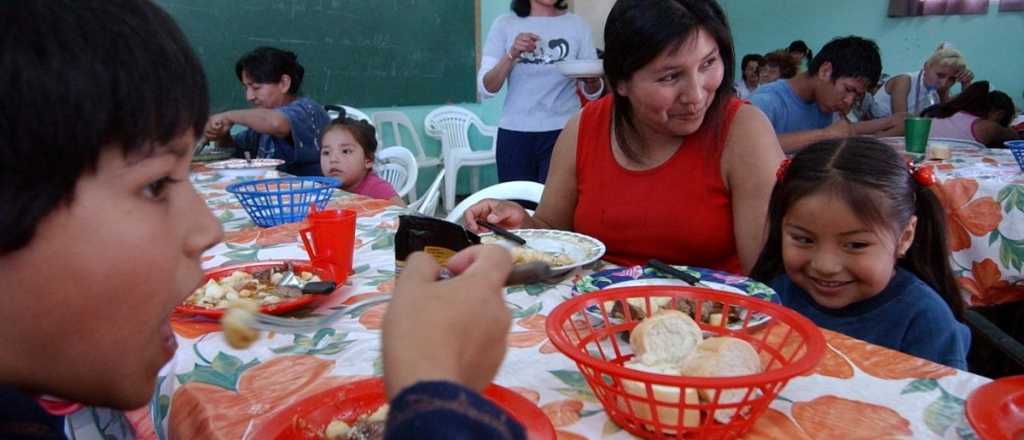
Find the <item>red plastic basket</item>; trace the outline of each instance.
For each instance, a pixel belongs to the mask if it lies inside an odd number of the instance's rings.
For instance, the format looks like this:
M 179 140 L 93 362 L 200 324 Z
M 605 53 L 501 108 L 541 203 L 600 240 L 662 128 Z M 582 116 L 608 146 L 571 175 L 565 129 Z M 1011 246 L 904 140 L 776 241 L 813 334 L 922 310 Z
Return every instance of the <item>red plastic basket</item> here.
M 611 289 L 574 297 L 556 307 L 547 319 L 546 331 L 553 344 L 563 353 L 575 361 L 580 371 L 612 420 L 625 430 L 644 438 L 736 438 L 748 430 L 791 378 L 811 370 L 823 357 L 825 346 L 824 335 L 812 322 L 788 308 L 758 299 L 709 289 L 671 286 L 646 286 Z M 696 319 L 706 336 L 731 336 L 745 340 L 754 347 L 762 361 L 763 372 L 753 375 L 730 377 L 697 377 L 656 374 L 623 367 L 634 356 L 625 336 L 640 322 L 625 301 L 637 297 L 643 304 L 645 315 L 650 313 L 653 299 L 670 298 L 669 308 L 677 309 L 686 299 L 695 310 L 692 316 L 705 316 L 703 308 L 712 307 L 727 317 L 734 308 L 743 317 L 739 322 L 713 324 Z M 615 303 L 619 303 L 624 316 L 609 316 Z

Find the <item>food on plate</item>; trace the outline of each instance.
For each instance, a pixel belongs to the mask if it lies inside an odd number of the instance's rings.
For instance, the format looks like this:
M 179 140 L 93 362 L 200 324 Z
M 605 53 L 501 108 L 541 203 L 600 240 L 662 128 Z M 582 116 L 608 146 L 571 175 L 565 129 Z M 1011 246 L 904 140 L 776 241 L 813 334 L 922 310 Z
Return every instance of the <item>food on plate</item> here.
M 185 304 L 211 308 L 226 308 L 234 301 L 242 299 L 254 302 L 258 305 L 272 305 L 301 295 L 301 289 L 276 286 L 284 276 L 284 267 L 264 270 L 252 273 L 236 270 L 226 277 L 217 280 L 211 279 L 205 284 L 197 289 L 185 300 Z M 296 273 L 296 278 L 302 283 L 321 281 L 319 277 L 309 272 Z
M 623 365 L 628 368 L 656 374 L 702 377 L 727 377 L 757 374 L 763 370 L 756 349 L 740 338 L 725 336 L 705 338 L 698 324 L 687 314 L 676 310 L 664 309 L 636 325 L 630 335 L 630 343 L 635 356 Z M 706 403 L 716 401 L 716 389 L 680 387 L 652 384 L 651 391 L 653 396 L 649 396 L 645 384 L 630 380 L 623 380 L 624 391 L 635 398 L 629 398 L 629 407 L 635 415 L 643 419 L 653 421 L 648 401 L 651 397 L 663 403 L 679 403 L 681 396 L 687 404 Z M 717 399 L 718 404 L 735 404 L 754 397 L 759 393 L 743 388 L 733 389 L 723 389 Z M 656 415 L 660 423 L 674 425 L 679 418 L 678 407 L 658 405 Z M 695 427 L 700 425 L 700 409 L 685 409 L 682 418 L 683 427 Z M 726 423 L 736 414 L 736 408 L 718 408 L 712 416 L 719 422 Z M 665 433 L 675 433 L 666 428 Z
M 559 267 L 572 265 L 575 261 L 569 255 L 559 252 L 548 252 L 522 246 L 518 246 L 510 249 L 515 264 L 520 264 L 534 262 L 543 262 L 554 268 Z
M 360 417 L 351 425 L 341 420 L 333 420 L 327 427 L 324 433 L 324 437 L 329 440 L 370 440 L 383 439 L 386 419 L 390 405 L 384 404 L 371 414 Z
M 701 307 L 701 321 L 716 326 L 722 326 L 723 308 L 721 303 L 706 300 Z M 631 319 L 640 320 L 644 319 L 648 316 L 646 299 L 642 297 L 636 297 L 625 300 L 629 306 Z M 661 310 L 673 309 L 671 302 L 671 297 L 650 297 L 650 314 L 654 315 Z M 611 318 L 624 319 L 625 315 L 621 301 L 606 301 L 603 306 Z M 679 297 L 675 308 L 691 317 L 696 318 L 696 303 L 692 300 Z M 729 318 L 727 324 L 737 324 L 742 322 L 746 315 L 746 309 L 739 307 L 729 307 Z
M 250 324 L 254 318 L 252 314 L 258 312 L 258 307 L 254 302 L 245 300 L 239 300 L 231 303 L 227 311 L 220 319 L 226 342 L 233 348 L 241 350 L 247 348 L 255 342 L 259 336 L 259 331 L 251 327 Z

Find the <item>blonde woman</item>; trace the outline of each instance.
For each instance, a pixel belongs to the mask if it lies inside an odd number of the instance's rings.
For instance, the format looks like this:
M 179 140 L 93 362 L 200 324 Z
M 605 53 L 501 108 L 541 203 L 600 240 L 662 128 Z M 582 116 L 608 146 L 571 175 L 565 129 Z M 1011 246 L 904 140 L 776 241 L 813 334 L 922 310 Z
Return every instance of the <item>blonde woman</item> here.
M 880 114 L 874 116 L 880 118 L 896 113 L 906 112 L 917 115 L 928 106 L 934 104 L 946 103 L 951 99 L 950 90 L 955 83 L 959 82 L 962 88 L 966 88 L 973 79 L 973 73 L 968 69 L 966 60 L 959 51 L 943 44 L 933 53 L 925 63 L 922 70 L 896 75 L 891 78 L 875 93 L 874 98 Z M 933 91 L 938 98 L 938 102 L 932 102 L 934 98 Z

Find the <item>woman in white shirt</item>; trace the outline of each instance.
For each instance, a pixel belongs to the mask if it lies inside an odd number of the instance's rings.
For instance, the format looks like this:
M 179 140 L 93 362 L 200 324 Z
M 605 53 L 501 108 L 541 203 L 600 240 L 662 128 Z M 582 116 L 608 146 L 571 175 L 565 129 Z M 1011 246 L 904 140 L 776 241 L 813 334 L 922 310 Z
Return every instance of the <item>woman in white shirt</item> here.
M 959 82 L 964 89 L 973 81 L 973 74 L 967 67 L 966 61 L 961 53 L 955 49 L 942 45 L 934 52 L 925 63 L 922 70 L 893 76 L 875 93 L 874 98 L 881 113 L 872 115 L 877 118 L 884 118 L 894 113 L 907 112 L 913 114 L 918 114 L 930 105 L 949 102 L 951 98 L 950 90 L 955 83 Z
M 759 68 L 764 58 L 758 54 L 747 54 L 742 59 L 742 74 L 740 79 L 734 82 L 734 89 L 738 98 L 743 99 L 747 99 L 755 91 L 759 84 Z
M 597 59 L 597 54 L 592 42 L 591 30 L 583 19 L 567 11 L 565 0 L 513 0 L 512 5 L 513 14 L 505 14 L 496 19 L 489 32 L 483 51 L 480 69 L 478 73 L 478 88 L 482 96 L 487 98 L 495 96 L 507 80 L 508 86 L 497 138 L 496 156 L 499 181 L 529 180 L 543 183 L 546 179 L 553 146 L 568 119 L 580 109 L 580 101 L 576 93 L 576 81 L 565 76 L 557 70 L 556 63 L 569 60 Z M 597 99 L 603 91 L 603 82 L 596 78 L 583 81 L 583 95 L 589 100 Z

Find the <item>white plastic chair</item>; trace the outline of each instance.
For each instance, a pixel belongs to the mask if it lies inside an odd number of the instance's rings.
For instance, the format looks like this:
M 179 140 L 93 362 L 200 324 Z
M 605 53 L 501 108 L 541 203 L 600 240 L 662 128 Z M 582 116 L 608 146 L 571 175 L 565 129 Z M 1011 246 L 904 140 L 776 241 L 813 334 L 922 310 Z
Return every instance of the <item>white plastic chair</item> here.
M 434 217 L 440 197 L 441 187 L 446 171 L 442 168 L 424 194 L 420 199 L 408 206 L 409 208 L 418 212 L 419 214 Z
M 339 108 L 344 109 L 346 115 L 351 118 L 357 120 L 364 120 L 368 122 L 372 125 L 374 125 L 373 120 L 364 112 L 351 106 L 343 105 L 337 105 L 329 104 L 324 106 L 330 119 L 334 120 L 340 115 Z
M 403 112 L 395 111 L 379 111 L 372 115 L 374 125 L 378 130 L 378 139 L 382 141 L 385 138 L 382 133 L 388 129 L 392 129 L 392 136 L 393 142 L 387 146 L 396 145 L 400 145 L 407 146 L 413 153 L 415 157 L 419 168 L 436 167 L 441 165 L 441 157 L 427 157 L 416 130 L 411 121 Z M 404 142 L 402 134 L 403 127 L 411 136 L 411 142 Z M 410 200 L 414 201 L 418 199 L 415 185 L 410 193 Z M 382 147 L 386 145 L 380 143 Z
M 418 169 L 415 157 L 407 148 L 400 146 L 393 146 L 376 151 L 374 169 L 380 177 L 390 183 L 402 199 L 416 186 L 418 175 Z
M 533 181 L 509 181 L 490 186 L 479 191 L 471 195 L 462 201 L 451 210 L 446 218 L 447 221 L 462 224 L 462 218 L 466 210 L 474 204 L 484 199 L 488 198 L 506 200 L 521 200 L 539 203 L 543 193 L 544 185 Z
M 473 166 L 473 184 L 474 192 L 479 186 L 479 166 L 495 163 L 495 149 L 497 134 L 497 127 L 484 124 L 477 115 L 466 109 L 455 106 L 443 106 L 432 111 L 425 117 L 424 126 L 425 130 L 428 135 L 441 141 L 442 147 L 442 160 L 446 175 L 444 186 L 444 206 L 449 211 L 454 207 L 457 176 L 459 168 L 466 166 Z M 474 150 L 470 147 L 469 134 L 473 125 L 485 136 L 493 137 L 490 148 L 485 150 Z

